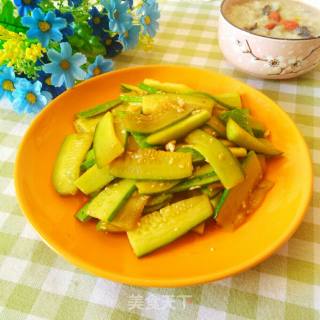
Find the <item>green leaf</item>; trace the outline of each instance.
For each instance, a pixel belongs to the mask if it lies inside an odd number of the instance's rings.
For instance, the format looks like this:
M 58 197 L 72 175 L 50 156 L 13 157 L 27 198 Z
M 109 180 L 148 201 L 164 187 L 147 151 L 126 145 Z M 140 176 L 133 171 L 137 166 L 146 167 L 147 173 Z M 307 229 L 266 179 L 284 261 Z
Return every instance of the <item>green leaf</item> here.
M 20 17 L 15 17 L 14 14 L 15 7 L 14 6 L 10 0 L 2 0 L 2 9 L 0 15 L 0 25 L 1 25 L 7 29 L 14 32 L 21 32 L 25 33 L 27 29 L 27 28 L 22 25 L 20 19 Z

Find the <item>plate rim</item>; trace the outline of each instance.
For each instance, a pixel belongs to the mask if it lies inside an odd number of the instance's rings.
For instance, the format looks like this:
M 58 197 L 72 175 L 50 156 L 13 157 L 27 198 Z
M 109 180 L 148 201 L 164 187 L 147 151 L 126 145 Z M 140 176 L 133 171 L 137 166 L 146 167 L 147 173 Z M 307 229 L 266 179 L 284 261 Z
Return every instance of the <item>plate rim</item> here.
M 183 65 L 169 64 L 151 64 L 149 65 L 142 65 L 124 68 L 109 72 L 89 79 L 78 84 L 75 88 L 83 86 L 98 79 L 107 78 L 111 77 L 115 74 L 125 73 L 129 71 L 160 68 L 187 69 L 205 71 L 236 82 L 249 88 L 259 95 L 263 95 L 270 105 L 273 105 L 286 119 L 291 124 L 301 140 L 305 152 L 307 156 L 308 167 L 304 168 L 309 172 L 309 179 L 307 194 L 304 201 L 296 211 L 298 213 L 281 237 L 277 238 L 262 252 L 241 263 L 219 272 L 208 273 L 200 276 L 193 276 L 174 279 L 147 279 L 140 277 L 132 277 L 104 270 L 91 265 L 84 260 L 73 255 L 59 245 L 51 244 L 45 233 L 39 228 L 37 228 L 37 219 L 33 218 L 32 214 L 28 213 L 28 209 L 22 198 L 22 192 L 19 185 L 19 164 L 22 158 L 22 152 L 23 146 L 26 142 L 33 126 L 40 122 L 47 109 L 51 107 L 52 101 L 31 121 L 18 146 L 14 166 L 14 183 L 16 198 L 23 215 L 27 218 L 27 222 L 31 224 L 33 228 L 49 248 L 75 266 L 92 274 L 109 280 L 128 285 L 133 285 L 143 287 L 168 288 L 173 288 L 197 285 L 220 280 L 238 274 L 254 267 L 270 257 L 273 253 L 289 240 L 296 231 L 302 222 L 307 211 L 312 197 L 313 187 L 313 172 L 310 151 L 302 134 L 294 122 L 286 112 L 274 101 L 261 91 L 242 81 L 214 70 Z M 71 90 L 67 90 L 53 100 L 57 103 L 66 95 L 70 95 L 72 91 L 72 87 Z

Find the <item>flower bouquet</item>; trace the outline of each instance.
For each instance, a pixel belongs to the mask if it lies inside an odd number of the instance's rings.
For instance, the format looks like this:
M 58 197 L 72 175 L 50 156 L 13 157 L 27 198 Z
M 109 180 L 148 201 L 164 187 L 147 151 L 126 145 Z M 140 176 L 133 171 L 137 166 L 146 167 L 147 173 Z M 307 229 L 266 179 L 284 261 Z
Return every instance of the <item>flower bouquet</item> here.
M 125 50 L 133 48 L 140 44 L 147 48 L 151 46 L 158 27 L 158 20 L 160 16 L 157 0 L 141 0 L 137 3 L 130 0 L 67 0 L 13 0 L 0 0 L 0 99 L 6 97 L 12 102 L 13 108 L 17 113 L 37 113 L 51 100 L 78 82 L 112 70 L 113 64 L 111 58 Z

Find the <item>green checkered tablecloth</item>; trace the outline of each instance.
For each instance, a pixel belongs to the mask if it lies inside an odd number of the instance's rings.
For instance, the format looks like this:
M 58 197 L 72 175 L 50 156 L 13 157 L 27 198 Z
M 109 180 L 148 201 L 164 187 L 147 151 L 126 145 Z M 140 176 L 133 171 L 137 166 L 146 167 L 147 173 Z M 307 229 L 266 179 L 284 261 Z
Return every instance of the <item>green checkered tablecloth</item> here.
M 190 65 L 217 70 L 242 80 L 259 89 L 276 101 L 288 112 L 303 134 L 311 150 L 315 175 L 313 200 L 304 220 L 299 229 L 287 244 L 266 261 L 249 271 L 225 280 L 198 286 L 175 289 L 151 289 L 131 287 L 92 276 L 76 268 L 57 255 L 43 243 L 22 214 L 15 196 L 13 177 L 13 169 L 17 147 L 30 122 L 28 116 L 19 116 L 12 111 L 9 105 L 2 101 L 0 108 L 0 320 L 26 319 L 30 320 L 49 319 L 59 319 L 63 320 L 76 319 L 100 320 L 105 319 L 194 319 L 207 320 L 230 319 L 295 319 L 299 320 L 320 319 L 320 114 L 320 68 L 298 79 L 283 82 L 255 80 L 235 71 L 232 66 L 225 62 L 219 50 L 216 38 L 219 1 L 208 2 L 173 0 L 161 1 L 161 31 L 158 36 L 153 51 L 147 52 L 140 50 L 133 51 L 123 54 L 116 59 L 118 68 L 141 64 L 170 63 Z

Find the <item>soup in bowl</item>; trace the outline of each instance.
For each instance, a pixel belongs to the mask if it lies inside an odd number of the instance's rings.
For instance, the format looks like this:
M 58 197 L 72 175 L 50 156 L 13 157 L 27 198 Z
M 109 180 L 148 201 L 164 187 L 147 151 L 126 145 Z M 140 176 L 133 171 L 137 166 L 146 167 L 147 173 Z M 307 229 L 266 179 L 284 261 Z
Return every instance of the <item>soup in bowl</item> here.
M 296 77 L 309 71 L 316 67 L 320 60 L 320 1 L 304 0 L 280 0 L 276 1 L 260 0 L 224 0 L 222 4 L 219 25 L 219 39 L 220 47 L 226 59 L 239 69 L 257 77 L 269 79 L 284 79 Z

